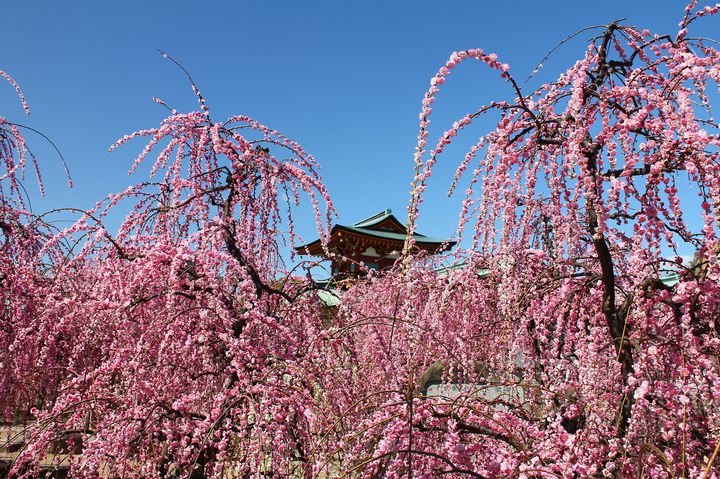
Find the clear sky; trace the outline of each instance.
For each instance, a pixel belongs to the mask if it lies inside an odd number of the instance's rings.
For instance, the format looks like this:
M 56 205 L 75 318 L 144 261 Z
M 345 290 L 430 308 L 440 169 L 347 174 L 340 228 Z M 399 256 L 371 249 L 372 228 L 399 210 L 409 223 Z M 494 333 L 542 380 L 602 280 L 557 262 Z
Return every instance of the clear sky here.
M 129 148 L 107 154 L 107 147 L 117 138 L 132 131 L 157 125 L 166 112 L 150 100 L 158 96 L 182 112 L 197 108 L 186 78 L 156 51 L 163 48 L 191 71 L 216 118 L 246 113 L 300 142 L 322 165 L 321 172 L 344 224 L 352 223 L 385 208 L 392 208 L 402 220 L 407 205 L 420 102 L 429 80 L 452 51 L 477 47 L 496 54 L 511 65 L 514 76 L 525 79 L 546 52 L 569 34 L 581 28 L 627 17 L 626 22 L 661 33 L 674 32 L 686 2 L 655 0 L 457 2 L 397 1 L 157 1 L 34 1 L 0 0 L 0 30 L 3 39 L 0 68 L 14 76 L 25 92 L 33 114 L 26 119 L 10 86 L 0 86 L 0 115 L 31 126 L 52 138 L 68 161 L 76 187 L 68 191 L 56 156 L 40 138 L 27 134 L 32 146 L 40 157 L 47 185 L 47 196 L 41 199 L 27 180 L 35 212 L 61 206 L 90 207 L 101 198 L 141 179 L 126 176 L 136 150 Z M 435 103 L 432 139 L 438 138 L 451 122 L 492 99 L 512 97 L 509 86 L 477 63 L 458 67 Z M 441 160 L 421 212 L 420 231 L 435 236 L 450 236 L 455 229 L 460 198 L 447 199 L 444 192 L 465 145 L 479 133 L 472 133 Z M 567 44 L 546 62 L 544 72 L 527 87 L 554 78 L 583 54 L 590 32 Z M 700 23 L 699 33 L 719 38 L 716 19 Z M 315 238 L 310 216 L 299 220 L 307 241 Z

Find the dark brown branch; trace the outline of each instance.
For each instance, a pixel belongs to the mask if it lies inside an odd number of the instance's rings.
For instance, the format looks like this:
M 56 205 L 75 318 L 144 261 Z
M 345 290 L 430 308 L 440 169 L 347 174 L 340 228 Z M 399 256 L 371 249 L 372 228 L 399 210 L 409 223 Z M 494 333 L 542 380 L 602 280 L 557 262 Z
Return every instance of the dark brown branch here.
M 234 222 L 231 221 L 232 211 L 232 198 L 234 194 L 234 188 L 230 186 L 230 192 L 225 204 L 224 213 L 225 224 L 223 226 L 225 246 L 230 254 L 248 273 L 254 284 L 257 298 L 260 299 L 263 293 L 275 294 L 279 295 L 289 302 L 294 300 L 285 292 L 271 287 L 264 282 L 255 268 L 248 260 L 237 245 L 237 241 L 234 229 Z M 228 181 L 232 181 L 229 176 Z
M 650 173 L 650 165 L 644 165 L 646 166 L 633 168 L 629 170 L 623 168 L 611 170 L 602 173 L 602 176 L 608 178 L 616 178 L 622 176 L 639 176 L 646 175 Z
M 592 200 L 588 200 L 586 213 L 589 233 L 597 256 L 601 271 L 601 281 L 603 288 L 602 312 L 606 319 L 607 326 L 617 354 L 617 359 L 620 364 L 623 385 L 627 386 L 629 377 L 633 370 L 633 361 L 631 349 L 627 341 L 623 341 L 627 329 L 626 320 L 626 311 L 619 311 L 616 304 L 616 286 L 613 259 L 606 237 L 599 229 L 598 213 Z M 596 93 L 613 71 L 607 60 L 608 48 L 614 33 L 619 27 L 614 23 L 609 25 L 602 38 L 598 53 L 597 65 L 592 82 L 588 89 Z M 592 177 L 594 185 L 598 174 L 597 161 L 602 149 L 602 143 L 597 140 L 593 141 L 589 134 L 585 140 L 585 150 L 584 154 L 587 160 L 589 173 Z M 623 437 L 627 431 L 632 411 L 633 397 L 631 395 L 624 399 L 617 420 L 619 436 Z M 596 191 L 596 195 L 600 196 L 602 192 Z M 584 102 L 589 98 L 586 94 Z
M 642 211 L 637 211 L 637 212 L 630 214 L 621 212 L 617 212 L 609 215 L 608 218 L 614 220 L 621 219 L 634 220 L 641 212 Z

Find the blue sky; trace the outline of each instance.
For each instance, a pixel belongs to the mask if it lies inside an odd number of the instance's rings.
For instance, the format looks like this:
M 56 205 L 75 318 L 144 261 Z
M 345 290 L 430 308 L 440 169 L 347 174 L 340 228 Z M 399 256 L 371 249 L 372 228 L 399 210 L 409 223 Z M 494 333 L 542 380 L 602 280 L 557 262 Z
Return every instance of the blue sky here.
M 156 51 L 165 49 L 191 72 L 217 119 L 236 114 L 248 114 L 301 143 L 322 164 L 322 173 L 343 223 L 352 223 L 386 207 L 404 216 L 407 203 L 420 102 L 431 77 L 452 51 L 478 47 L 498 54 L 517 77 L 525 79 L 542 56 L 565 36 L 583 27 L 627 17 L 627 22 L 662 33 L 675 32 L 685 1 L 584 1 L 443 2 L 410 1 L 240 2 L 205 1 L 39 2 L 4 0 L 0 3 L 3 44 L 0 67 L 15 77 L 25 92 L 33 114 L 26 119 L 9 85 L 0 87 L 0 115 L 36 128 L 53 139 L 71 167 L 75 187 L 68 191 L 57 156 L 40 138 L 27 134 L 41 160 L 47 186 L 47 197 L 41 198 L 27 180 L 35 212 L 61 206 L 89 208 L 99 199 L 140 179 L 126 176 L 136 150 L 129 148 L 107 154 L 107 147 L 125 133 L 157 125 L 165 111 L 150 100 L 158 96 L 183 112 L 197 107 L 185 77 Z M 478 64 L 461 65 L 445 85 L 434 108 L 432 139 L 438 138 L 451 122 L 492 99 L 511 97 L 510 87 Z M 421 212 L 420 231 L 435 236 L 449 236 L 454 231 L 461 198 L 447 199 L 444 195 L 459 158 L 477 132 L 469 135 L 441 160 Z M 582 54 L 589 32 L 563 47 L 545 63 L 545 70 L 528 87 L 553 78 Z M 717 37 L 717 21 L 710 19 L 699 24 L 699 33 Z M 310 216 L 298 219 L 307 240 L 314 239 Z

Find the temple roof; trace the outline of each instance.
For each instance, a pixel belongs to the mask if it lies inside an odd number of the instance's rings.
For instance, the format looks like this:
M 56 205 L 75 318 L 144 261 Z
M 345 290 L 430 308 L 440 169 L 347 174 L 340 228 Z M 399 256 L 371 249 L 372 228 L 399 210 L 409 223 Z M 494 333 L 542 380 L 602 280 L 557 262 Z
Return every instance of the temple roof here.
M 401 243 L 405 241 L 407 234 L 406 226 L 395 217 L 390 209 L 386 209 L 374 215 L 355 223 L 351 226 L 338 224 L 334 225 L 331 231 L 330 242 L 333 243 L 333 239 L 344 232 L 371 240 L 373 239 Z M 417 246 L 435 250 L 448 249 L 457 243 L 454 241 L 430 237 L 416 232 L 413 237 Z M 322 255 L 319 239 L 294 248 L 299 254 Z M 443 243 L 446 247 L 442 248 Z
M 383 223 L 393 223 L 398 228 L 404 232 L 406 231 L 405 225 L 399 222 L 392 213 L 392 209 L 386 209 L 365 219 L 355 223 L 352 225 L 353 227 L 375 229 L 381 228 Z

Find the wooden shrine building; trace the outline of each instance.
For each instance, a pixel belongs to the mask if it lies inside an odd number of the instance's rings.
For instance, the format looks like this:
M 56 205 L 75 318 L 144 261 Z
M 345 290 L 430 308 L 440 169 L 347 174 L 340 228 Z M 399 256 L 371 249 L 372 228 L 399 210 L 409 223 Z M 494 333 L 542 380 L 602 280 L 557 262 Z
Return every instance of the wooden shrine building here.
M 363 274 L 360 262 L 367 268 L 378 270 L 390 268 L 398 257 L 403 248 L 407 233 L 406 226 L 395 217 L 389 208 L 381 212 L 350 226 L 335 224 L 331 230 L 328 249 L 337 256 L 329 258 L 332 262 L 332 277 L 337 278 L 357 276 Z M 434 254 L 448 250 L 455 245 L 455 241 L 433 238 L 415 232 L 413 236 L 415 243 L 415 248 Z M 312 242 L 295 248 L 298 254 L 327 257 L 319 239 Z

